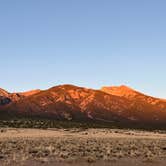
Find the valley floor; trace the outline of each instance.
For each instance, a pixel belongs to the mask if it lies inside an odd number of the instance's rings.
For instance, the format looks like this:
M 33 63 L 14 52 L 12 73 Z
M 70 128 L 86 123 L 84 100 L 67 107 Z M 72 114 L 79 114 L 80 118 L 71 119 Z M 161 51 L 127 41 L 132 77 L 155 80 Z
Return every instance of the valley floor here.
M 139 165 L 146 166 L 165 166 L 166 160 L 166 132 L 160 131 L 150 132 L 138 130 L 105 129 L 87 129 L 87 130 L 79 128 L 75 129 L 49 129 L 45 130 L 37 129 L 30 129 L 0 128 L 0 165 L 9 165 L 16 166 L 23 165 L 27 166 L 31 165 L 38 166 L 42 165 L 45 166 L 78 166 L 85 166 L 89 165 L 94 166 L 110 166 L 126 166 L 131 165 L 135 166 Z

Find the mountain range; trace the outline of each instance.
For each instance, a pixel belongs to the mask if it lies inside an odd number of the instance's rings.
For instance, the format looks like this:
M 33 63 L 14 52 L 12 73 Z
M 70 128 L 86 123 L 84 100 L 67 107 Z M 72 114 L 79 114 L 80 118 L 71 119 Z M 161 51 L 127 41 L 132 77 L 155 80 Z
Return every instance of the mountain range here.
M 90 89 L 82 87 L 71 85 L 60 85 L 51 88 L 47 90 L 33 90 L 28 92 L 14 93 L 10 93 L 0 88 L 0 118 L 2 119 L 8 117 L 32 117 L 54 119 L 58 120 L 81 121 L 93 121 L 109 123 L 136 124 L 166 125 L 166 100 L 153 97 L 144 94 L 124 85 L 120 86 L 107 87 L 103 87 L 99 90 Z

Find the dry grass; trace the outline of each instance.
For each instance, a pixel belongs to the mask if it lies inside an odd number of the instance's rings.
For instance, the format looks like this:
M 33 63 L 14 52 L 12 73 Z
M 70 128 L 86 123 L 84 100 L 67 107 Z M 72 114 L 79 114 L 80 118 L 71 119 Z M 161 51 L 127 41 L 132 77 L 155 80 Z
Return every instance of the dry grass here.
M 142 164 L 149 165 L 159 161 L 160 160 L 164 162 L 166 155 L 166 141 L 165 134 L 136 131 L 120 130 L 98 129 L 92 129 L 83 131 L 78 129 L 64 130 L 60 129 L 45 130 L 25 129 L 7 129 L 0 134 L 0 165 L 56 165 L 65 164 L 71 165 L 83 163 L 96 164 L 101 165 L 101 162 L 110 165 L 108 164 L 112 163 L 119 166 L 121 161 L 124 165 L 126 159 L 126 164 L 127 166 L 127 161 L 134 160 Z M 157 163 L 158 166 L 161 163 Z M 134 133 L 131 135 L 130 133 Z

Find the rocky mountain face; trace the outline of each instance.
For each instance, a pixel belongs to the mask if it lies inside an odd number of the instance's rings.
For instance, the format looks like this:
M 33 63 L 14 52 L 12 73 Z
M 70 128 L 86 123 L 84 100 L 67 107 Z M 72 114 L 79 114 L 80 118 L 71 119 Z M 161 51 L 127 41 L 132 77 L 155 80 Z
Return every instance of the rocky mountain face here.
M 39 92 L 41 91 L 39 90 L 34 90 L 26 92 L 16 93 L 10 93 L 6 91 L 5 90 L 0 88 L 0 106 L 8 105 L 8 104 L 16 102 L 24 98 L 35 94 Z
M 158 124 L 162 123 L 166 124 L 166 101 L 161 99 L 154 98 L 143 94 L 125 86 L 115 87 L 104 87 L 100 90 L 96 90 L 79 87 L 71 85 L 60 85 L 62 86 L 57 86 L 44 91 L 37 90 L 26 93 L 10 94 L 4 91 L 0 92 L 4 94 L 3 97 L 7 96 L 11 101 L 6 102 L 6 104 L 0 107 L 0 113 L 7 113 L 8 115 L 13 114 L 21 116 L 32 117 L 41 117 L 55 119 L 64 120 L 62 119 L 71 120 L 93 120 L 101 122 L 106 122 L 110 123 L 114 122 L 133 123 L 149 123 Z M 12 95 L 17 95 L 17 97 L 12 97 Z
M 105 87 L 101 88 L 101 92 L 102 91 L 109 94 L 117 96 L 123 97 L 129 100 L 136 106 L 137 105 L 139 105 L 139 108 L 142 104 L 142 109 L 144 109 L 144 105 L 146 105 L 144 104 L 154 106 L 156 110 L 161 111 L 166 111 L 166 100 L 164 99 L 155 98 L 144 94 L 130 88 L 126 86 L 122 85 L 123 86 Z
M 0 96 L 5 96 L 3 97 L 8 96 L 9 93 L 3 89 L 0 88 Z
M 10 93 L 4 90 L 5 89 L 0 89 L 0 105 L 6 105 L 12 102 L 15 102 L 21 99 L 22 97 L 20 94 L 16 93 Z
M 10 103 L 10 99 L 8 97 L 8 92 L 3 89 L 0 88 L 0 105 L 10 104 L 8 103 Z

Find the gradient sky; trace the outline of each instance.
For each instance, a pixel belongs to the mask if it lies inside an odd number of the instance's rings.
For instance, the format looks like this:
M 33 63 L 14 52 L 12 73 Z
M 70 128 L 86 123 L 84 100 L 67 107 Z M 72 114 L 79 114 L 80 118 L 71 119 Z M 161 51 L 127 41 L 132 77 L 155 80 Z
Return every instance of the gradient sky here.
M 1 74 L 0 87 L 12 91 L 23 91 L 38 88 L 45 89 L 60 84 L 74 84 L 80 86 L 86 86 L 92 88 L 99 88 L 104 85 L 118 85 L 125 84 L 143 92 L 154 96 L 166 98 L 166 1 L 164 0 L 0 0 L 0 70 Z

